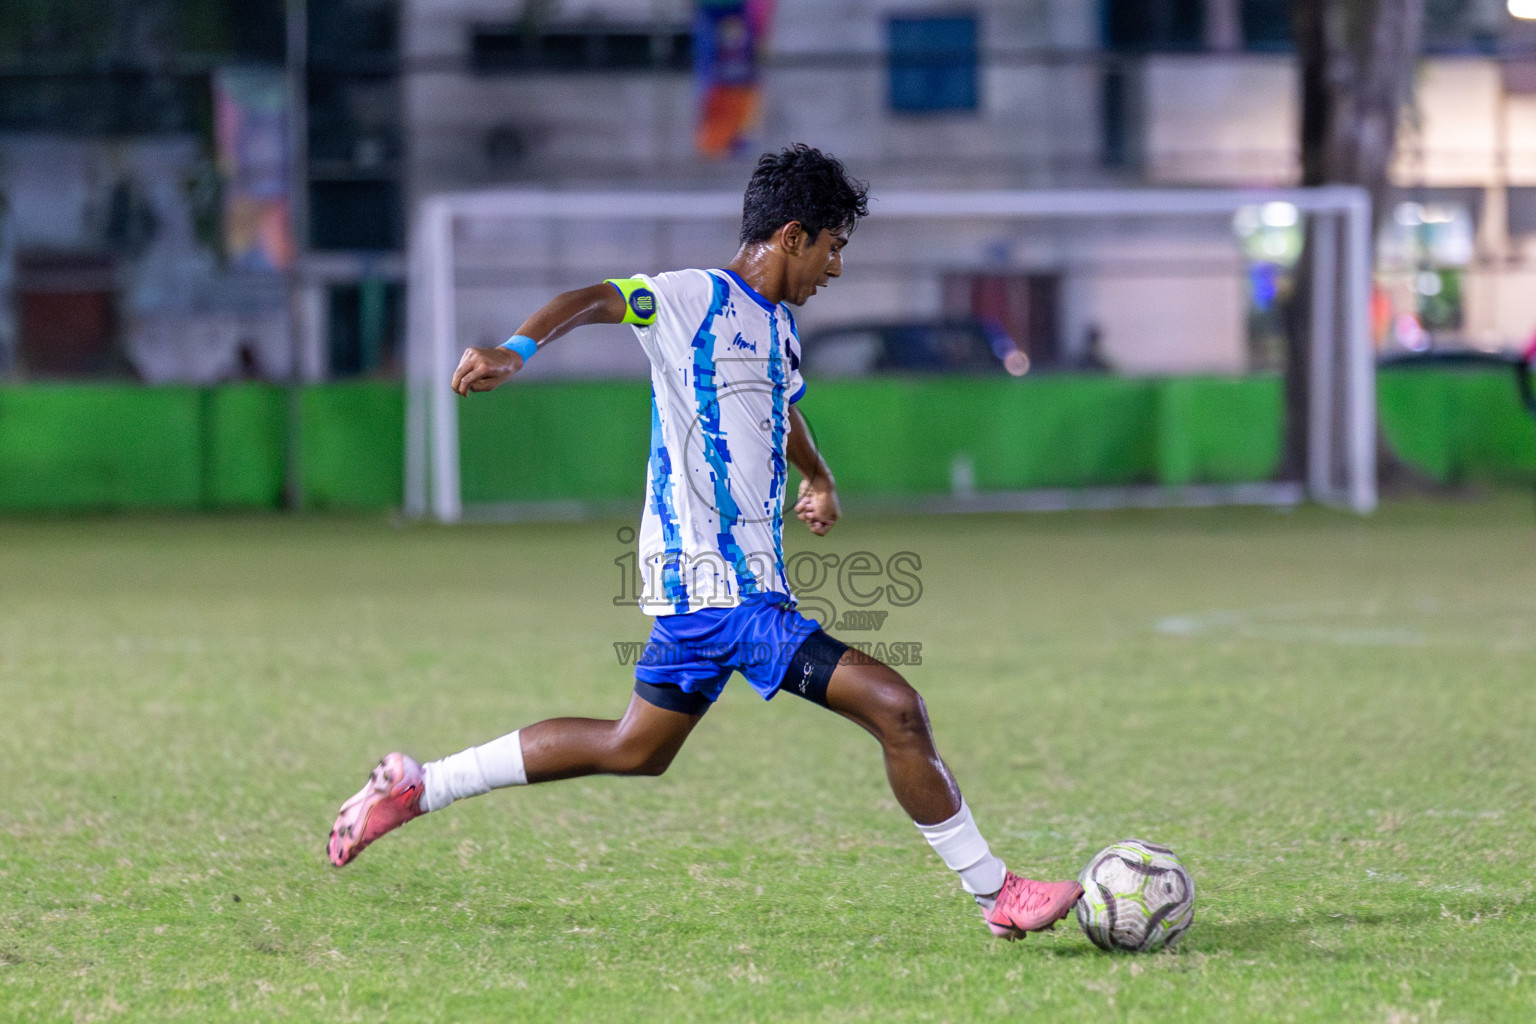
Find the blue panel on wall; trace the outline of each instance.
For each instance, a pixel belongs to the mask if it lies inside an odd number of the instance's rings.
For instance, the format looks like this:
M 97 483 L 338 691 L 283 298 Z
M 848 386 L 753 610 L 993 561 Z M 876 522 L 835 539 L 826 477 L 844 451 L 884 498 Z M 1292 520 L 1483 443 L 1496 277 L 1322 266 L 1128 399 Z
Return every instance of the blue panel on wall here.
M 890 58 L 889 101 L 893 111 L 922 113 L 976 110 L 978 103 L 977 74 L 978 70 L 977 19 L 973 16 L 917 17 L 892 18 L 889 23 Z

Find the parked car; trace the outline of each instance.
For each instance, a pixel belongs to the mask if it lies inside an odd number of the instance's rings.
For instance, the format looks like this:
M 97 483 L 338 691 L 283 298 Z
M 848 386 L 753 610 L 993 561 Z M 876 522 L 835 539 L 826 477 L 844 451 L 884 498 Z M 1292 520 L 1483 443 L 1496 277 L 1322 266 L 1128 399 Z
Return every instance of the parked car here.
M 818 378 L 865 376 L 880 373 L 994 373 L 1000 370 L 1022 377 L 1029 369 L 1029 358 L 1000 325 L 975 318 L 948 318 L 935 320 L 851 324 L 809 332 L 802 341 L 802 359 L 806 375 Z

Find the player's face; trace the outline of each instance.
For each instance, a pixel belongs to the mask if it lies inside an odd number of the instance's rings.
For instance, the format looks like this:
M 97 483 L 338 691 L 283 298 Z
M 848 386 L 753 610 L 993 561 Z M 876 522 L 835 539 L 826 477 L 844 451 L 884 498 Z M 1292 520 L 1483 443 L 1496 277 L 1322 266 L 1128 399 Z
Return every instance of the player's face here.
M 823 229 L 813 243 L 802 246 L 800 253 L 792 261 L 787 300 L 796 305 L 802 305 L 819 289 L 827 286 L 832 278 L 840 277 L 842 270 L 842 250 L 849 242 L 849 233 L 847 228 Z

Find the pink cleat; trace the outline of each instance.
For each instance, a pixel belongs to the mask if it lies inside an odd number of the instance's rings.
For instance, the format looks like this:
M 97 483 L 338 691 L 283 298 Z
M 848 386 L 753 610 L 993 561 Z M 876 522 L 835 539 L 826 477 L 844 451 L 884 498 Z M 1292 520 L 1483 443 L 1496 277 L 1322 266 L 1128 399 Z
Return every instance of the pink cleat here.
M 384 757 L 359 792 L 343 804 L 333 825 L 328 844 L 328 857 L 337 868 L 346 865 L 376 839 L 422 814 L 419 803 L 424 790 L 424 775 L 421 767 L 414 759 L 400 752 L 392 752 Z
M 1083 894 L 1083 889 L 1076 881 L 1042 882 L 1020 877 L 1010 871 L 1006 873 L 1005 881 L 992 910 L 983 912 L 983 917 L 995 936 L 1011 940 L 1022 938 L 1029 932 L 1048 930 L 1069 913 Z

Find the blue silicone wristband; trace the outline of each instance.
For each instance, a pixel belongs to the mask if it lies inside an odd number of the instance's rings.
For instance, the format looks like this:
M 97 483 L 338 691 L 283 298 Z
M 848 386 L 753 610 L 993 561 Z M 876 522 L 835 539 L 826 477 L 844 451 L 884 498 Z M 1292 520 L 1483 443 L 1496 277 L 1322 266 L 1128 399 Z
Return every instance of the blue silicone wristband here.
M 538 344 L 534 339 L 521 335 L 515 335 L 499 347 L 514 351 L 521 355 L 525 363 L 538 351 Z

